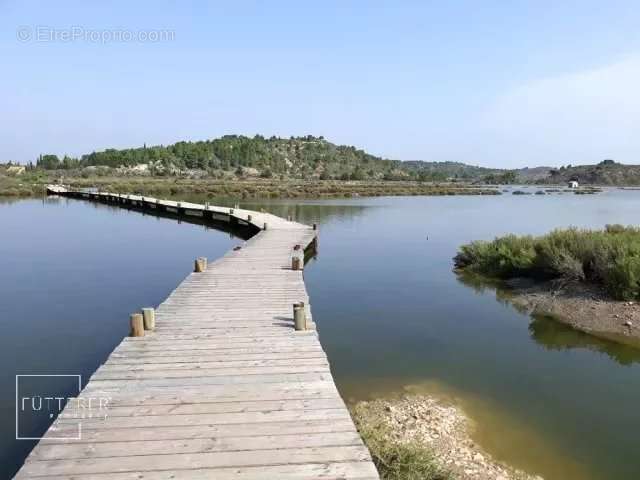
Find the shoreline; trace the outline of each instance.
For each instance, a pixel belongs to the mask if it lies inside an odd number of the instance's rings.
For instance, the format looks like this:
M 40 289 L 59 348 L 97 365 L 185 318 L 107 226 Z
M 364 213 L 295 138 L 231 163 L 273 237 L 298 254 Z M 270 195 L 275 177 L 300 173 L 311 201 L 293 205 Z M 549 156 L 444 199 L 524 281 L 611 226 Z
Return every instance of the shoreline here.
M 536 283 L 515 279 L 498 288 L 503 290 L 504 298 L 518 310 L 533 316 L 540 315 L 549 317 L 582 332 L 608 340 L 640 348 L 640 307 L 635 301 L 620 301 L 611 299 L 602 288 L 593 285 L 577 282 L 571 282 L 556 288 L 552 282 Z
M 381 398 L 369 401 L 360 401 L 351 407 L 352 416 L 376 463 L 381 472 L 381 478 L 399 479 L 413 473 L 412 478 L 475 480 L 543 480 L 540 476 L 531 475 L 521 470 L 496 460 L 472 438 L 474 423 L 466 413 L 458 406 L 432 395 L 424 393 L 407 393 L 398 398 Z M 398 471 L 392 463 L 395 458 L 401 457 L 403 448 L 414 449 L 423 452 L 414 456 L 430 463 L 429 475 L 418 476 L 412 471 Z M 389 451 L 393 451 L 393 456 L 385 453 Z
M 458 195 L 502 195 L 497 186 L 477 185 L 459 182 L 379 181 L 306 180 L 298 179 L 232 179 L 161 177 L 92 177 L 66 177 L 59 179 L 62 183 L 76 189 L 91 188 L 123 194 L 139 194 L 151 196 L 200 195 L 212 197 L 233 197 L 239 199 L 278 199 L 307 198 L 311 199 L 392 196 L 406 196 L 423 195 L 427 196 Z M 0 197 L 21 197 L 38 195 L 43 192 L 45 186 L 59 180 L 50 175 L 35 178 L 0 177 Z

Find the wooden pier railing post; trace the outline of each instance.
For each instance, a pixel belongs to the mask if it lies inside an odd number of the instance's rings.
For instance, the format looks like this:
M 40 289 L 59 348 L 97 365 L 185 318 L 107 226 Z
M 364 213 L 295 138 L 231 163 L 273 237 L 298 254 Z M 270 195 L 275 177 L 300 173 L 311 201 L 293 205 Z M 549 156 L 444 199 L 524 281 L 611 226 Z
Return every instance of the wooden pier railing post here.
M 142 310 L 143 314 L 143 318 L 144 328 L 146 330 L 152 330 L 151 331 L 155 329 L 155 312 L 154 308 L 143 308 Z
M 130 315 L 130 328 L 131 326 L 130 336 L 135 337 L 139 337 L 144 336 L 144 328 L 143 315 L 139 313 L 135 313 Z
M 207 258 L 203 257 L 199 257 L 195 260 L 194 265 L 194 272 L 199 273 L 206 271 L 207 265 Z
M 302 257 L 301 259 L 300 253 L 302 249 L 302 247 L 300 244 L 296 244 L 293 249 L 292 262 L 292 270 L 302 270 L 304 267 L 304 262 Z
M 293 304 L 294 322 L 295 330 L 298 331 L 306 330 L 306 314 L 305 307 L 303 302 Z

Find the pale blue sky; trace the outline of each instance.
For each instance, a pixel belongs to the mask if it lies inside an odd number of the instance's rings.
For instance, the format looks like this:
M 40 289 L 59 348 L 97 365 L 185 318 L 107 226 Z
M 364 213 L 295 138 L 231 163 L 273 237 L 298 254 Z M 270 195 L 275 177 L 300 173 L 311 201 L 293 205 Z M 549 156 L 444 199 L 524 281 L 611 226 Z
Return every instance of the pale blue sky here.
M 225 134 L 323 135 L 334 142 L 355 145 L 372 153 L 394 159 L 448 160 L 504 167 L 593 163 L 609 157 L 625 163 L 640 163 L 640 5 L 635 1 L 414 1 L 259 2 L 255 1 L 204 2 L 188 1 L 0 1 L 0 55 L 3 67 L 0 77 L 0 161 L 28 161 L 45 152 L 75 155 L 101 149 L 212 138 Z M 170 30 L 175 38 L 159 42 L 74 40 L 41 41 L 48 26 L 60 32 L 79 26 L 86 36 L 121 29 L 132 31 Z

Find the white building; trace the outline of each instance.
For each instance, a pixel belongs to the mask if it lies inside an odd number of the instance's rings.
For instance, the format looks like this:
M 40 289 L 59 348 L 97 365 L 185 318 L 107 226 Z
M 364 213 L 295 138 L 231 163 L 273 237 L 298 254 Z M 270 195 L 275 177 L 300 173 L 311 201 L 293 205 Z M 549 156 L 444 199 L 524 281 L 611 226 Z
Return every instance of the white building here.
M 568 182 L 568 187 L 573 189 L 574 188 L 578 188 L 579 186 L 578 182 L 574 180 Z

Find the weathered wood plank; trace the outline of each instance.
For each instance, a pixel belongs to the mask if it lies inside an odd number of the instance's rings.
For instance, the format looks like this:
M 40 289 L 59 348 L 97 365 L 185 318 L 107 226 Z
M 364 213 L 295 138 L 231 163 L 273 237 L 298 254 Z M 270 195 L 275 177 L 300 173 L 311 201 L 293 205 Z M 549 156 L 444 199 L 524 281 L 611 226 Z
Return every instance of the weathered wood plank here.
M 360 461 L 358 462 L 325 462 L 288 465 L 262 465 L 254 467 L 233 467 L 210 469 L 174 469 L 150 472 L 138 470 L 122 473 L 84 474 L 81 479 L 86 480 L 145 480 L 212 480 L 313 480 L 317 479 L 330 480 L 354 479 L 361 480 L 375 480 L 379 478 L 371 461 Z M 48 475 L 51 480 L 76 479 L 79 477 L 59 475 Z M 17 478 L 29 478 L 26 476 L 20 476 Z
M 92 458 L 62 459 L 26 462 L 22 469 L 24 474 L 43 477 L 54 475 L 82 475 L 96 473 L 121 473 L 135 471 L 158 471 L 172 469 L 222 468 L 236 466 L 251 466 L 297 464 L 324 462 L 365 461 L 370 458 L 366 448 L 360 444 L 334 447 L 295 448 L 295 456 L 288 449 L 256 450 L 249 455 L 244 451 L 231 451 L 157 455 L 135 455 L 135 449 L 132 456 L 123 456 L 107 458 Z
M 293 245 L 309 246 L 317 232 L 306 226 L 265 213 L 171 201 L 131 195 L 85 193 L 85 199 L 101 201 L 119 200 L 113 204 L 139 209 L 169 210 L 187 220 L 203 222 L 212 215 L 225 222 L 246 224 L 250 214 L 252 227 L 260 231 L 239 248 L 210 263 L 204 272 L 190 274 L 155 311 L 155 331 L 147 331 L 143 337 L 125 338 L 93 376 L 75 401 L 83 405 L 98 397 L 109 402 L 104 414 L 87 416 L 84 410 L 72 408 L 72 400 L 28 458 L 16 478 L 52 478 L 136 480 L 185 479 L 252 480 L 265 479 L 378 479 L 377 473 L 333 381 L 328 362 L 315 330 L 302 272 L 290 269 Z M 294 331 L 292 305 L 303 301 L 310 331 Z M 70 443 L 56 438 L 76 432 L 81 423 L 81 439 Z M 55 187 L 54 191 L 78 198 L 78 194 Z M 261 230 L 266 221 L 269 229 Z
M 356 446 L 361 444 L 358 432 L 329 432 L 327 433 L 310 433 L 291 435 L 280 435 L 206 438 L 169 440 L 154 440 L 146 441 L 144 445 L 144 455 L 158 455 L 234 451 L 243 451 L 281 449 L 292 449 L 312 447 Z M 118 457 L 131 455 L 131 442 L 106 442 L 98 444 L 51 444 L 41 446 L 30 459 L 30 461 L 65 459 L 100 458 Z

